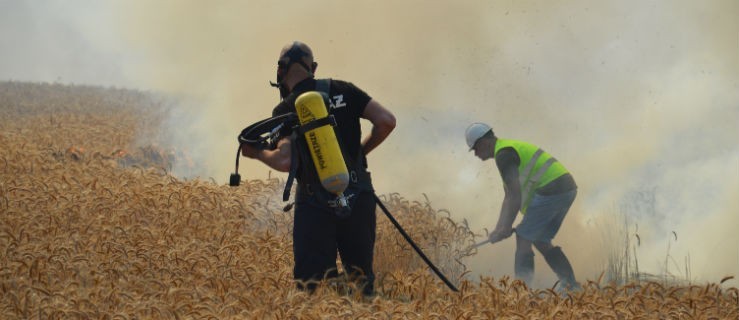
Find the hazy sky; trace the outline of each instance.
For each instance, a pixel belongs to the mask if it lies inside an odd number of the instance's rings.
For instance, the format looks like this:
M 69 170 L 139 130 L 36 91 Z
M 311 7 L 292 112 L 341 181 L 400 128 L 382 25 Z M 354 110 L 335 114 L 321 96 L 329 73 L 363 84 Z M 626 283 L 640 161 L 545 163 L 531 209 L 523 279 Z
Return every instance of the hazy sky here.
M 399 125 L 391 137 L 368 157 L 378 193 L 399 192 L 408 199 L 421 200 L 428 194 L 434 207 L 449 209 L 458 221 L 465 217 L 478 232 L 495 225 L 503 192 L 493 161 L 482 162 L 467 151 L 463 135 L 466 125 L 475 121 L 488 122 L 501 137 L 525 140 L 541 145 L 571 170 L 580 188 L 578 198 L 555 243 L 565 248 L 580 278 L 597 278 L 601 267 L 607 235 L 628 216 L 630 234 L 638 233 L 642 242 L 636 253 L 644 272 L 663 273 L 667 256 L 673 258 L 666 271 L 680 276 L 689 255 L 691 276 L 698 281 L 717 281 L 726 275 L 739 276 L 739 68 L 739 2 L 670 0 L 583 1 L 308 1 L 292 2 L 266 1 L 40 1 L 28 2 L 0 0 L 0 80 L 39 81 L 116 86 L 181 94 L 190 98 L 163 128 L 178 146 L 187 147 L 202 162 L 201 175 L 225 182 L 233 166 L 236 134 L 246 125 L 269 116 L 279 93 L 267 84 L 274 79 L 277 55 L 284 44 L 299 39 L 311 45 L 319 65 L 317 76 L 348 80 L 358 85 L 396 114 Z M 470 262 L 473 272 L 498 276 L 512 273 L 513 239 L 485 249 Z M 253 180 L 267 177 L 267 168 L 254 161 L 242 160 L 242 176 Z M 543 284 L 554 278 L 537 256 L 537 277 Z

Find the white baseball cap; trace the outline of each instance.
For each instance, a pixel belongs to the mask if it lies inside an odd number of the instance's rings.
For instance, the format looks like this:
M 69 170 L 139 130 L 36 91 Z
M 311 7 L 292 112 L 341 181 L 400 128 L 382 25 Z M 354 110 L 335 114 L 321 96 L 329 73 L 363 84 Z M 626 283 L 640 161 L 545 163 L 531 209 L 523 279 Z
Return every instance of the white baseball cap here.
M 467 144 L 471 151 L 478 140 L 493 129 L 491 127 L 483 123 L 473 123 L 466 129 L 465 136 Z

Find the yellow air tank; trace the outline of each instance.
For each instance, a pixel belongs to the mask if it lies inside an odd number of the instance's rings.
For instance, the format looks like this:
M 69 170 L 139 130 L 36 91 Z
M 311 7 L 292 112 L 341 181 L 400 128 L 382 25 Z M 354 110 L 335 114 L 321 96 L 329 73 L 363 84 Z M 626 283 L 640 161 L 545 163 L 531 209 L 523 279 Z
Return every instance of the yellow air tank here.
M 304 134 L 313 162 L 322 185 L 326 190 L 334 194 L 343 198 L 343 194 L 349 183 L 349 174 L 335 133 L 333 128 L 330 123 L 305 132 Z M 301 94 L 296 100 L 295 105 L 299 120 L 301 125 L 305 125 L 313 121 L 321 119 L 328 116 L 327 108 L 322 95 L 316 91 L 311 91 Z

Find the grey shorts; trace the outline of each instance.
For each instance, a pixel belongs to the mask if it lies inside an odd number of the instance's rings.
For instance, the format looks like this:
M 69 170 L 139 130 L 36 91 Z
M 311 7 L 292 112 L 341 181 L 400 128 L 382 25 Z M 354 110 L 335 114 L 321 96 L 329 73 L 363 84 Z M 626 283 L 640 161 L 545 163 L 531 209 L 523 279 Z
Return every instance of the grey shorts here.
M 529 204 L 527 211 L 519 225 L 516 228 L 516 235 L 533 242 L 539 242 L 550 243 L 560 228 L 564 219 L 576 196 L 577 189 L 565 193 L 554 195 L 544 195 L 534 194 L 533 198 Z

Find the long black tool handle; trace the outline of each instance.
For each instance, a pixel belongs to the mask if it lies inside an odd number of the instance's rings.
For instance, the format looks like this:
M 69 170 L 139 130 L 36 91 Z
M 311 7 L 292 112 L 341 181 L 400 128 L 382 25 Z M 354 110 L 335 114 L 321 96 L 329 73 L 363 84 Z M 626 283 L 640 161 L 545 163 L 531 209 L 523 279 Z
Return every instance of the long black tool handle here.
M 441 272 L 428 258 L 409 236 L 396 220 L 390 213 L 376 194 L 373 194 L 377 203 L 392 223 L 405 239 L 425 262 L 445 284 L 452 290 L 456 292 L 460 291 L 441 273 Z

